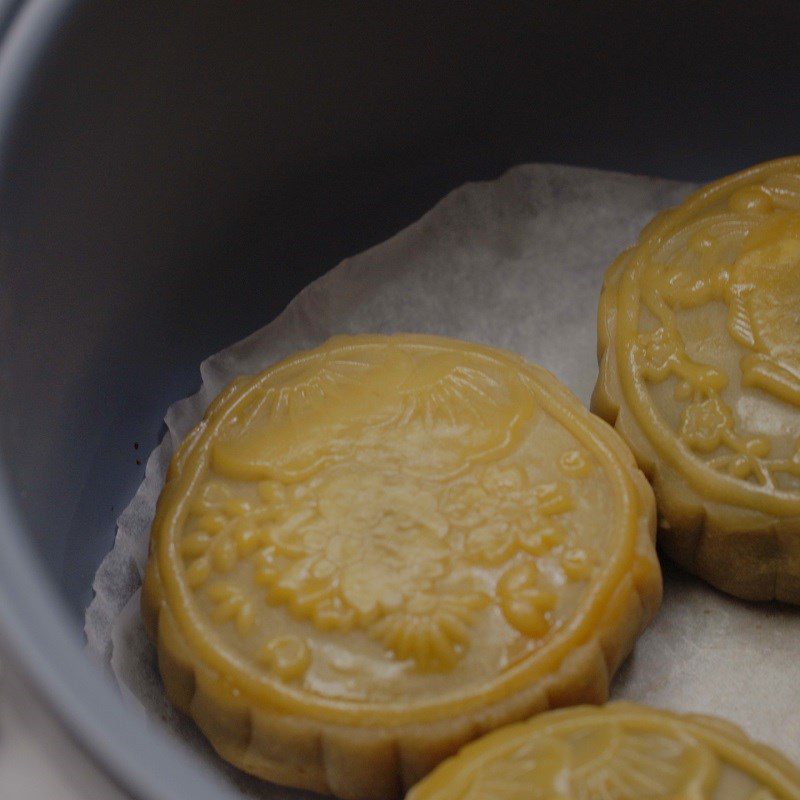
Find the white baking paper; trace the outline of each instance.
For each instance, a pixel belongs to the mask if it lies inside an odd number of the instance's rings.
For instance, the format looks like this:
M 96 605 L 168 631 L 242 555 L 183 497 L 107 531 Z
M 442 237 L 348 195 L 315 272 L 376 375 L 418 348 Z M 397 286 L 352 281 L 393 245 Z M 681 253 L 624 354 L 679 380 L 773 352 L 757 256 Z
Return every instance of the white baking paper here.
M 200 420 L 211 399 L 236 375 L 256 372 L 296 350 L 317 345 L 336 333 L 405 331 L 442 334 L 510 349 L 550 369 L 587 403 L 596 377 L 596 307 L 604 269 L 658 210 L 678 202 L 694 187 L 665 180 L 553 165 L 527 165 L 513 169 L 496 181 L 464 185 L 450 194 L 421 219 L 386 242 L 345 261 L 305 289 L 278 318 L 243 341 L 207 359 L 200 367 L 202 382 L 200 392 L 169 407 L 165 419 L 169 433 L 148 460 L 145 481 L 119 520 L 115 546 L 101 565 L 94 580 L 95 597 L 86 614 L 87 651 L 112 672 L 131 707 L 166 726 L 200 753 L 245 796 L 271 798 L 304 796 L 245 777 L 216 757 L 192 724 L 173 711 L 166 700 L 138 612 L 138 590 L 146 556 L 149 529 L 169 459 L 182 438 Z M 615 680 L 612 696 L 678 710 L 723 715 L 800 762 L 800 612 L 794 609 L 743 603 L 724 596 L 667 566 L 665 599 L 661 612 Z

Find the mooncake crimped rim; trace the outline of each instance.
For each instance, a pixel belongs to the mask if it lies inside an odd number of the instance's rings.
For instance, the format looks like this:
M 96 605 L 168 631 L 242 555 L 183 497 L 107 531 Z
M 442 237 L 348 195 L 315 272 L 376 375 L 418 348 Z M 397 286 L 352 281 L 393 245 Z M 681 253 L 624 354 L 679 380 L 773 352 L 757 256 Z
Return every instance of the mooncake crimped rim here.
M 485 761 L 531 733 L 544 733 L 588 720 L 637 722 L 657 731 L 663 725 L 679 724 L 680 728 L 710 747 L 730 763 L 765 784 L 770 791 L 778 792 L 782 800 L 798 800 L 800 796 L 800 769 L 774 749 L 751 739 L 741 728 L 721 718 L 690 713 L 684 714 L 621 701 L 609 703 L 603 707 L 581 706 L 551 711 L 528 721 L 508 726 L 466 746 L 458 755 L 447 760 L 425 781 L 409 793 L 407 800 L 444 800 L 447 796 L 447 787 L 459 773 L 461 762 L 477 759 Z
M 590 407 L 617 430 L 632 451 L 640 468 L 652 483 L 658 503 L 659 543 L 668 555 L 681 566 L 729 594 L 748 600 L 779 600 L 800 605 L 800 576 L 787 575 L 786 568 L 800 555 L 800 498 L 783 491 L 767 498 L 753 488 L 722 475 L 713 475 L 682 450 L 672 433 L 651 408 L 643 409 L 644 401 L 638 396 L 634 406 L 629 402 L 632 390 L 623 390 L 622 373 L 631 378 L 621 364 L 623 356 L 617 340 L 618 294 L 621 282 L 628 277 L 643 249 L 649 250 L 670 237 L 686 218 L 733 188 L 750 183 L 754 177 L 800 166 L 800 157 L 788 157 L 760 164 L 716 181 L 693 192 L 682 204 L 659 213 L 641 232 L 636 243 L 622 253 L 610 264 L 605 275 L 598 308 L 598 354 L 599 372 Z M 761 555 L 752 555 L 755 547 Z
M 373 731 L 391 740 L 403 787 L 429 769 L 439 758 L 428 761 L 412 746 L 402 747 L 403 737 L 424 735 L 427 750 L 437 738 L 441 741 L 459 745 L 481 732 L 536 711 L 570 702 L 605 700 L 610 677 L 633 646 L 634 639 L 653 616 L 660 601 L 661 579 L 653 547 L 655 515 L 652 493 L 624 444 L 605 423 L 589 414 L 571 393 L 544 370 L 527 364 L 512 354 L 501 353 L 516 366 L 530 371 L 552 407 L 567 415 L 570 432 L 579 426 L 616 472 L 629 520 L 618 555 L 609 572 L 604 596 L 594 597 L 589 610 L 577 615 L 586 631 L 581 638 L 572 636 L 539 674 L 528 674 L 509 688 L 507 681 L 492 693 L 420 710 L 414 706 L 391 709 L 333 702 L 316 704 L 288 702 L 272 693 L 254 693 L 238 671 L 226 671 L 226 662 L 207 657 L 202 647 L 197 648 L 191 631 L 174 606 L 174 595 L 161 573 L 173 554 L 163 538 L 165 512 L 176 495 L 185 494 L 184 476 L 192 464 L 192 454 L 210 440 L 214 424 L 246 386 L 259 379 L 239 379 L 223 392 L 174 457 L 154 526 L 142 608 L 149 635 L 157 644 L 167 691 L 174 703 L 194 717 L 216 748 L 229 760 L 250 772 L 285 783 L 350 796 L 341 784 L 342 775 L 332 775 L 327 767 L 312 780 L 307 766 L 306 773 L 287 777 L 276 764 L 245 756 L 260 748 L 251 740 L 258 728 L 252 715 L 290 721 L 311 736 L 337 742 L 341 735 L 359 738 L 359 732 Z M 230 716 L 236 735 L 227 736 L 192 709 L 212 702 L 218 715 Z M 463 343 L 436 337 L 406 337 L 415 342 L 464 347 Z M 384 337 L 359 337 L 359 342 L 384 342 Z M 497 357 L 498 350 L 468 345 Z M 166 674 L 168 668 L 182 674 L 174 681 Z M 321 756 L 323 766 L 339 759 Z M 584 662 L 576 663 L 574 654 L 584 653 Z M 359 783 L 351 773 L 344 784 Z

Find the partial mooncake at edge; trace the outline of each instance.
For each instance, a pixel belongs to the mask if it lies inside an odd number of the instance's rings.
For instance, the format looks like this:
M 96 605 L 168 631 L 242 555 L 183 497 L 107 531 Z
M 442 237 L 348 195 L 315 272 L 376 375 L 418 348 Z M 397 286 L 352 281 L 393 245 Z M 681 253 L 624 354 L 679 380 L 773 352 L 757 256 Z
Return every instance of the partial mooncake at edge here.
M 142 603 L 146 627 L 158 650 L 160 668 L 170 701 L 193 718 L 222 757 L 254 775 L 287 785 L 364 800 L 394 798 L 467 741 L 489 730 L 553 707 L 606 700 L 609 680 L 659 606 L 662 578 L 654 550 L 655 512 L 653 493 L 621 439 L 547 372 L 505 352 L 437 337 L 400 335 L 337 337 L 315 350 L 294 355 L 255 377 L 240 378 L 222 393 L 173 459 L 154 523 Z
M 410 792 L 406 800 L 595 800 L 626 797 L 634 800 L 800 800 L 800 770 L 770 748 L 750 741 L 741 730 L 718 718 L 675 714 L 626 703 L 613 703 L 601 708 L 583 707 L 545 713 L 528 722 L 506 727 L 466 747 L 455 757 L 447 761 Z
M 635 246 L 621 255 L 608 270 L 600 302 L 599 339 L 600 373 L 591 408 L 614 425 L 633 450 L 639 464 L 653 483 L 659 509 L 659 543 L 676 562 L 726 592 L 747 599 L 800 603 L 800 158 L 790 158 L 761 165 L 706 186 L 677 207 L 659 215 L 644 230 Z

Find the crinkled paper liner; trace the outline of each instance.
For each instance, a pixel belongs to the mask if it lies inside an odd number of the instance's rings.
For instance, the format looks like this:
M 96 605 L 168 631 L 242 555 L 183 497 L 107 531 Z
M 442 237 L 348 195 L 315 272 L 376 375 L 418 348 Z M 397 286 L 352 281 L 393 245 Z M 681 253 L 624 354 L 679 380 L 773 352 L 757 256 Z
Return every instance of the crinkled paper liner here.
M 308 796 L 249 778 L 221 761 L 191 722 L 170 708 L 139 615 L 139 589 L 146 559 L 149 531 L 170 458 L 181 440 L 199 422 L 211 400 L 237 375 L 256 372 L 296 350 L 315 346 L 336 333 L 421 332 L 446 335 L 509 349 L 551 370 L 587 404 L 596 376 L 596 304 L 605 268 L 657 211 L 680 201 L 693 186 L 664 180 L 555 165 L 524 165 L 511 170 L 496 181 L 464 185 L 452 192 L 416 223 L 374 248 L 348 259 L 303 290 L 277 319 L 242 341 L 208 358 L 200 367 L 202 386 L 196 394 L 173 404 L 164 416 L 168 433 L 148 459 L 144 482 L 120 517 L 115 544 L 98 569 L 93 585 L 95 596 L 86 613 L 87 653 L 112 673 L 127 703 L 137 712 L 171 729 L 246 797 L 281 798 Z M 614 682 L 613 696 L 676 710 L 724 715 L 750 733 L 800 762 L 800 614 L 794 609 L 750 605 L 723 596 L 695 580 L 668 568 L 663 608 Z

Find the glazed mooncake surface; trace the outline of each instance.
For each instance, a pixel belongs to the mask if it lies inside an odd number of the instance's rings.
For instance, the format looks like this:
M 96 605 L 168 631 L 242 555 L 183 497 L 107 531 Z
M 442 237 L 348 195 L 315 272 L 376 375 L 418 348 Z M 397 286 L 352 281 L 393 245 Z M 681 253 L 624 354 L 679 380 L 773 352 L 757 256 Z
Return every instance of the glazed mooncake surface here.
M 677 562 L 724 590 L 747 599 L 777 599 L 800 604 L 800 159 L 791 158 L 762 165 L 712 184 L 693 195 L 684 204 L 655 218 L 642 233 L 636 246 L 621 255 L 607 274 L 599 311 L 600 374 L 592 409 L 612 423 L 631 446 L 640 465 L 652 480 L 658 503 L 663 547 Z
M 630 704 L 612 704 L 603 708 L 583 707 L 545 713 L 526 723 L 506 727 L 464 748 L 458 755 L 443 764 L 407 795 L 407 800 L 668 800 L 798 800 L 800 796 L 800 771 L 772 749 L 751 742 L 740 730 L 721 719 L 678 715 Z
M 192 716 L 222 757 L 259 777 L 349 798 L 393 798 L 470 738 L 505 723 L 557 705 L 605 700 L 611 676 L 659 605 L 662 580 L 653 547 L 655 518 L 653 493 L 623 442 L 548 373 L 502 351 L 433 336 L 337 337 L 316 350 L 300 353 L 253 377 L 239 379 L 223 392 L 175 456 L 154 522 L 143 600 L 144 621 L 158 648 L 162 676 L 171 701 Z

